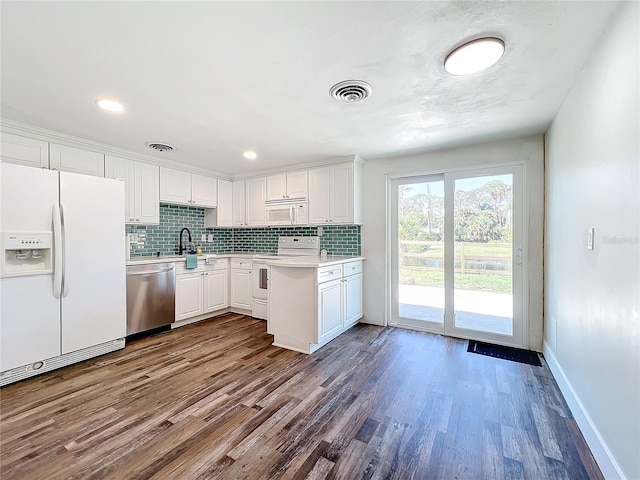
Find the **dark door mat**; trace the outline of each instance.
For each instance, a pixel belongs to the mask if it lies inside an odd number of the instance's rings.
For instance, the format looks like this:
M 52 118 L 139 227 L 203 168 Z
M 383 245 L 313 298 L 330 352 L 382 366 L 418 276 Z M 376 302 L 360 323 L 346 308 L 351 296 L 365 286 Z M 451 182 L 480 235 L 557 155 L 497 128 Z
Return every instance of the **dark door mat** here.
M 506 360 L 538 366 L 542 366 L 542 365 L 537 352 L 528 350 L 496 345 L 470 340 L 467 351 L 473 353 L 489 356 Z

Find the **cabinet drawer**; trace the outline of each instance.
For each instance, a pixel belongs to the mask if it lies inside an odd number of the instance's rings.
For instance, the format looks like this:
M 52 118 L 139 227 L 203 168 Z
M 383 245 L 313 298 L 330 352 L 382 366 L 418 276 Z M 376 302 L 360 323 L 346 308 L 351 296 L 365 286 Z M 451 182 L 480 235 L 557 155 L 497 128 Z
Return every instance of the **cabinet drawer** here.
M 338 264 L 338 265 L 327 266 L 318 268 L 317 275 L 317 283 L 321 283 L 333 280 L 342 278 L 342 265 Z
M 204 261 L 204 270 L 206 271 L 219 270 L 226 270 L 228 266 L 228 262 L 227 259 L 216 259 L 209 262 L 212 262 L 210 263 L 206 263 L 208 262 Z
M 362 261 L 352 261 L 354 262 L 350 262 L 343 264 L 343 273 L 345 277 L 351 275 L 357 274 L 362 272 Z
M 238 269 L 245 269 L 250 270 L 252 267 L 252 260 L 250 259 L 236 258 L 232 258 L 231 261 L 231 268 Z

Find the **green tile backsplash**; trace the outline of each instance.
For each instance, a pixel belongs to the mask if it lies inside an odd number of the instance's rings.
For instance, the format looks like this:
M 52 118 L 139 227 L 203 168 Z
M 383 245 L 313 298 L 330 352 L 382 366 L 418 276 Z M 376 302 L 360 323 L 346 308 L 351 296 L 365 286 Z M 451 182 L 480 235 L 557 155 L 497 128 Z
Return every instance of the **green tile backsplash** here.
M 138 245 L 132 245 L 131 257 L 157 255 L 173 255 L 178 253 L 178 236 L 181 229 L 186 226 L 191 232 L 194 243 L 201 246 L 203 253 L 246 252 L 271 253 L 277 252 L 277 238 L 282 235 L 299 236 L 316 236 L 318 227 L 272 227 L 250 228 L 204 228 L 204 208 L 160 204 L 160 225 L 145 226 L 131 225 L 126 227 L 126 234 L 136 233 L 141 237 Z M 330 255 L 361 255 L 361 240 L 360 225 L 336 225 L 334 226 L 323 226 L 323 235 L 320 243 L 321 249 L 326 249 Z M 203 234 L 207 236 L 212 235 L 213 242 L 201 241 Z M 187 241 L 186 231 L 182 239 Z

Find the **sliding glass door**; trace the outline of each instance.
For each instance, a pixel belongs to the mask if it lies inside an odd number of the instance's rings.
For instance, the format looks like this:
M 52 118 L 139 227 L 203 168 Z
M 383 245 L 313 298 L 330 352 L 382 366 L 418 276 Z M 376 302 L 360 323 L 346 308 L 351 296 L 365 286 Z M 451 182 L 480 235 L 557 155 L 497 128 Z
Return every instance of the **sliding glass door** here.
M 392 181 L 391 224 L 391 324 L 441 333 L 458 337 L 476 339 L 517 346 L 523 346 L 522 281 L 522 187 L 520 166 L 505 167 L 445 173 L 438 175 L 398 178 Z

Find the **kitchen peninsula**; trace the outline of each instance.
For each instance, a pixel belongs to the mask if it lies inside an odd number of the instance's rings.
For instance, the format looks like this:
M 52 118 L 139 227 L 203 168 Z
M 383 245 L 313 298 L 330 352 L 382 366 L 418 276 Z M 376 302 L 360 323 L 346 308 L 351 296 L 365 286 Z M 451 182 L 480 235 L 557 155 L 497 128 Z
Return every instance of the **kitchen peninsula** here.
M 268 333 L 274 336 L 273 345 L 309 354 L 315 351 L 354 325 L 362 316 L 362 269 L 363 257 L 344 257 L 330 256 L 325 259 L 317 257 L 297 257 L 289 259 L 271 260 L 267 262 L 270 266 Z

